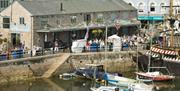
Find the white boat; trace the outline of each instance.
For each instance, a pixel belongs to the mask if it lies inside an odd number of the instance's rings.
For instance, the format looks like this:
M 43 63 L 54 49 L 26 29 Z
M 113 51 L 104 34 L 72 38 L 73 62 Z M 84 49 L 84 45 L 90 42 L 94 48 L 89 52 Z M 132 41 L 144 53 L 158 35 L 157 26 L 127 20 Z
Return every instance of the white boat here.
M 128 86 L 128 90 L 131 91 L 155 91 L 155 87 L 151 85 L 148 85 L 144 83 L 140 82 L 141 83 L 133 83 Z
M 149 86 L 148 86 L 144 84 L 138 84 L 136 85 L 132 85 L 127 88 L 123 88 L 119 86 L 101 86 L 97 88 L 94 87 L 89 89 L 92 91 L 155 91 L 155 89 L 149 89 Z
M 132 79 L 124 77 L 122 77 L 110 74 L 107 74 L 105 78 L 107 78 L 105 80 L 109 83 L 116 86 L 126 87 L 130 89 L 130 91 L 154 91 L 154 86 L 145 84 L 146 83 L 141 82 L 137 80 Z
M 130 91 L 127 89 L 128 90 L 124 89 L 120 88 L 121 87 L 113 86 L 101 86 L 97 88 L 91 88 L 90 87 L 91 91 Z
M 74 73 L 62 73 L 64 74 L 60 74 L 59 77 L 61 79 L 65 80 L 69 80 L 73 78 L 74 77 Z
M 115 85 L 126 87 L 129 87 L 127 86 L 131 83 L 135 83 L 136 81 L 137 80 L 126 78 L 127 77 L 116 76 L 118 75 L 108 74 L 107 72 L 106 76 L 108 77 L 105 77 L 105 80 L 109 82 L 108 83 Z

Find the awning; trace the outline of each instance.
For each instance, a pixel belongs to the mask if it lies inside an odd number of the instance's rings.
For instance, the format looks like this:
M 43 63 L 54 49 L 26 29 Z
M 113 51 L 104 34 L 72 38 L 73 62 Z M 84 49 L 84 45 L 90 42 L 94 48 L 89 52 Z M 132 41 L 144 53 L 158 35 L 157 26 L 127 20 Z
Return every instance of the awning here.
M 77 30 L 81 30 L 86 28 L 84 27 L 80 28 L 82 27 L 76 28 L 63 28 L 57 27 L 55 28 L 49 28 L 38 30 L 36 31 L 39 32 L 59 32 L 68 31 L 72 31 L 73 29 L 73 31 Z
M 169 50 L 156 47 L 151 47 L 151 49 L 149 49 L 153 52 L 160 53 L 161 54 L 174 55 L 178 55 L 178 52 L 177 52 L 173 50 Z
M 73 31 L 87 29 L 87 28 L 91 29 L 98 28 L 105 28 L 106 26 L 109 27 L 115 27 L 115 23 L 111 23 L 104 25 L 106 24 L 99 24 L 93 23 L 91 24 L 87 25 L 89 26 L 84 25 L 80 26 L 73 26 L 59 27 L 50 27 L 45 29 L 37 30 L 36 31 L 40 33 L 45 32 L 58 32 L 69 31 Z M 134 21 L 132 22 L 128 20 L 120 20 L 119 22 L 120 26 L 127 26 L 138 25 L 141 23 L 137 21 L 135 23 Z
M 138 20 L 164 20 L 164 17 L 162 16 L 138 16 Z

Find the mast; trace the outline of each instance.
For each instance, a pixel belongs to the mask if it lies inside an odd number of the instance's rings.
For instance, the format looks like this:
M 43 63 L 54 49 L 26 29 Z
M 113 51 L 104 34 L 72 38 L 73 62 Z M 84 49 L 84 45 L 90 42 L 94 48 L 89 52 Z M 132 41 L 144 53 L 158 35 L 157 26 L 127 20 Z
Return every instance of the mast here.
M 107 71 L 107 47 L 108 49 L 107 44 L 107 35 L 108 27 L 106 23 L 105 25 L 105 62 L 106 60 L 105 65 L 105 71 Z
M 171 36 L 170 39 L 170 46 L 171 48 L 174 47 L 174 32 L 172 24 L 173 20 L 174 22 L 173 16 L 174 18 L 173 13 L 173 0 L 170 0 L 170 7 L 169 11 L 170 23 Z
M 148 59 L 148 72 L 150 72 L 151 55 L 149 55 L 149 59 Z M 151 30 L 151 35 L 150 35 L 150 51 L 152 46 L 152 30 Z M 150 21 L 148 20 L 148 30 L 150 30 L 150 26 L 149 25 L 150 24 Z M 149 14 L 151 13 L 148 11 L 148 18 L 149 18 Z M 151 51 L 150 52 L 151 52 Z M 151 54 L 151 53 L 150 53 Z
M 170 4 L 169 15 L 171 19 L 173 16 L 173 0 L 170 0 Z

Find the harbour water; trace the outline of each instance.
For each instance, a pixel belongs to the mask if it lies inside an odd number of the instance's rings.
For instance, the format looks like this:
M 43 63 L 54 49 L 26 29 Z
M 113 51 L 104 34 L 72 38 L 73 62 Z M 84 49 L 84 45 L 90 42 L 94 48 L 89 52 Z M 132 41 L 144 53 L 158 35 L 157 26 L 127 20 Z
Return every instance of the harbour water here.
M 36 80 L 32 82 L 26 82 L 20 83 L 20 82 L 7 85 L 4 85 L 0 86 L 0 91 L 90 91 L 90 88 L 95 86 L 96 85 L 98 84 L 94 84 L 94 82 L 90 80 L 80 79 L 74 78 L 76 79 L 65 80 L 57 78 L 53 78 L 51 79 L 47 79 L 43 80 L 43 79 Z M 180 78 L 175 79 L 173 82 L 164 82 L 154 83 L 160 90 L 157 91 L 180 91 L 180 85 L 179 87 L 180 82 Z

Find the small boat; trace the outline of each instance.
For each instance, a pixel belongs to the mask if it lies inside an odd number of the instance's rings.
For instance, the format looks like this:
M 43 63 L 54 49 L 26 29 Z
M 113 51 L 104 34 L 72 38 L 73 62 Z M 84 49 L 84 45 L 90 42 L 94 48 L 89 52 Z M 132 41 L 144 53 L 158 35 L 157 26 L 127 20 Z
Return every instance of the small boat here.
M 97 88 L 91 88 L 90 87 L 91 91 L 130 91 L 127 89 L 122 89 L 121 87 L 113 86 L 101 86 Z
M 154 91 L 155 87 L 154 89 L 154 86 L 145 84 L 146 83 L 141 82 L 137 80 L 132 79 L 124 77 L 122 77 L 115 75 L 110 74 L 106 74 L 105 78 L 103 79 L 105 80 L 110 84 L 117 86 L 126 87 L 130 90 L 127 91 Z
M 73 73 L 62 73 L 64 74 L 60 74 L 59 77 L 60 79 L 67 80 L 71 79 L 75 76 L 74 75 Z
M 155 91 L 156 89 L 154 86 L 145 84 L 146 83 L 139 82 L 141 83 L 134 83 L 129 85 L 128 90 L 129 91 Z
M 124 87 L 128 87 L 130 83 L 135 83 L 136 81 L 136 80 L 124 77 L 122 77 L 120 76 L 107 73 L 106 74 L 103 79 L 109 83 L 109 84 L 116 85 Z
M 175 77 L 173 76 L 168 75 L 164 75 L 157 71 L 155 72 L 136 72 L 136 74 L 144 78 L 148 78 L 153 80 L 154 81 L 167 81 L 175 79 Z
M 104 74 L 105 74 L 104 66 L 101 64 L 86 64 L 85 66 L 87 67 L 83 68 L 80 68 L 76 69 L 74 73 L 76 77 L 78 77 L 90 79 L 102 79 Z
M 175 76 L 168 74 L 166 75 L 162 73 L 159 71 L 154 71 L 152 72 L 135 72 L 138 77 L 141 78 L 150 79 L 154 81 L 169 81 L 175 79 Z M 152 68 L 156 68 L 160 69 L 165 68 L 166 70 L 166 67 L 150 67 Z

